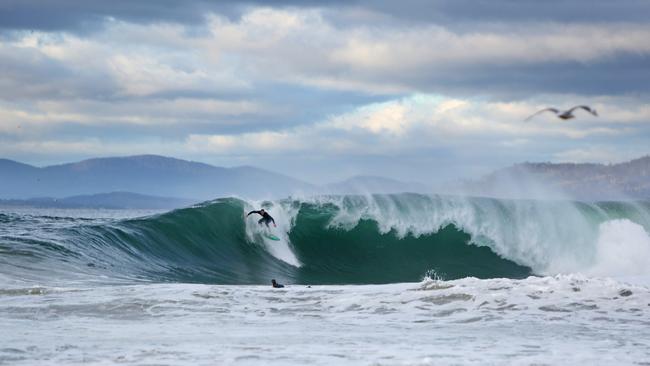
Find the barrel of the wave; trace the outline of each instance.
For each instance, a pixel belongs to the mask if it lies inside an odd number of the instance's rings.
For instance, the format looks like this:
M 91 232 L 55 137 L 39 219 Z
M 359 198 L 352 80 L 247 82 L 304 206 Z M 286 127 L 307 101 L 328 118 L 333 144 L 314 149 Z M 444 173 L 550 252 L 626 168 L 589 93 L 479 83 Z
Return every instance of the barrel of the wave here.
M 431 215 L 435 212 L 423 210 L 419 207 L 407 207 L 412 203 L 431 198 L 424 196 L 403 194 L 366 197 L 354 196 L 322 197 L 312 200 L 284 202 L 286 206 L 299 207 L 290 234 L 292 249 L 303 265 L 300 269 L 301 281 L 306 283 L 351 284 L 376 283 L 415 282 L 434 272 L 440 277 L 451 279 L 471 276 L 484 278 L 497 277 L 521 278 L 530 274 L 530 269 L 499 257 L 487 247 L 469 245 L 471 237 L 451 224 L 428 232 L 402 232 L 396 227 L 410 218 L 411 213 L 408 209 L 416 209 L 422 215 Z M 422 230 L 429 230 L 423 223 Z

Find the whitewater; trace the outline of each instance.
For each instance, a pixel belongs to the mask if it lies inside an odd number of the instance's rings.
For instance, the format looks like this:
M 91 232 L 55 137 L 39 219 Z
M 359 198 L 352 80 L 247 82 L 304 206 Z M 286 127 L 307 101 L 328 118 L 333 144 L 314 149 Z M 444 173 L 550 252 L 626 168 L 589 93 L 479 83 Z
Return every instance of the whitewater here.
M 322 196 L 266 201 L 224 198 L 169 212 L 92 210 L 0 209 L 0 328 L 0 364 L 23 365 L 97 364 L 168 365 L 225 364 L 340 364 L 363 365 L 518 364 L 648 364 L 650 353 L 650 202 L 592 202 L 516 200 L 436 195 L 396 194 L 374 195 Z M 266 239 L 266 229 L 244 213 L 264 206 L 276 220 L 278 241 Z M 270 288 L 271 278 L 287 285 L 283 290 Z

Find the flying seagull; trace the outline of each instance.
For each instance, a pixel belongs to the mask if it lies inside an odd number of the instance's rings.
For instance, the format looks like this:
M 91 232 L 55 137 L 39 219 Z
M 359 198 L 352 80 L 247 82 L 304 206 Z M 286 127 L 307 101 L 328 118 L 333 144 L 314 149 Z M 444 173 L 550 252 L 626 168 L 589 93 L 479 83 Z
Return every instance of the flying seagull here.
M 541 113 L 548 111 L 555 113 L 557 117 L 561 119 L 566 120 L 574 118 L 573 111 L 577 109 L 582 109 L 590 113 L 595 116 L 599 116 L 598 115 L 595 109 L 588 107 L 590 106 L 581 105 L 580 106 L 576 106 L 572 108 L 562 112 L 555 108 L 549 108 L 543 109 L 533 114 L 525 119 L 526 122 L 531 119 L 535 116 Z

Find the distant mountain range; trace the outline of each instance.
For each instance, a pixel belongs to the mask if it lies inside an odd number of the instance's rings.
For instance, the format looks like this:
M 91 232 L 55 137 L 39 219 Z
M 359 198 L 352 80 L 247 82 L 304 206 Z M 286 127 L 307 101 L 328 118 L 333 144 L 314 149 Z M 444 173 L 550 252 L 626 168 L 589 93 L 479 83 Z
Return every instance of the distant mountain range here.
M 250 167 L 223 168 L 201 163 L 153 155 L 92 159 L 74 163 L 50 166 L 40 168 L 4 159 L 0 160 L 0 199 L 22 199 L 32 197 L 53 197 L 57 198 L 113 192 L 128 192 L 140 194 L 167 197 L 179 197 L 194 200 L 206 200 L 219 197 L 236 195 L 250 197 L 280 197 L 304 190 L 310 192 L 315 189 L 312 185 L 290 177 L 261 169 Z
M 521 163 L 492 173 L 479 180 L 473 181 L 467 181 L 459 185 L 463 193 L 486 196 L 512 198 L 564 198 L 589 201 L 622 200 L 628 199 L 645 200 L 650 199 L 650 155 L 619 164 L 585 164 L 563 163 L 559 164 L 547 163 Z
M 320 186 L 262 169 L 250 167 L 221 168 L 202 163 L 153 155 L 88 159 L 80 162 L 39 168 L 7 159 L 0 159 L 0 206 L 76 207 L 135 208 L 174 208 L 220 197 L 235 196 L 256 199 L 282 198 L 292 195 L 388 193 L 410 192 L 431 193 L 434 189 L 423 184 L 369 176 L 357 176 L 344 181 Z M 619 164 L 582 164 L 524 163 L 496 171 L 478 180 L 458 182 L 436 191 L 441 192 L 508 198 L 556 198 L 590 200 L 650 199 L 650 155 L 642 158 Z
M 96 208 L 119 209 L 170 209 L 188 206 L 196 202 L 196 200 L 163 197 L 144 195 L 127 192 L 112 192 L 103 194 L 74 196 L 63 198 L 38 197 L 27 199 L 0 199 L 0 207 L 36 207 L 59 208 Z
M 380 177 L 360 176 L 338 183 L 320 186 L 262 169 L 247 166 L 231 168 L 216 167 L 207 164 L 153 155 L 99 158 L 41 168 L 5 159 L 0 159 L 0 205 L 10 206 L 63 207 L 146 208 L 171 208 L 220 197 L 235 196 L 257 199 L 280 198 L 293 195 L 375 193 L 392 193 L 408 191 L 428 192 L 425 186 Z

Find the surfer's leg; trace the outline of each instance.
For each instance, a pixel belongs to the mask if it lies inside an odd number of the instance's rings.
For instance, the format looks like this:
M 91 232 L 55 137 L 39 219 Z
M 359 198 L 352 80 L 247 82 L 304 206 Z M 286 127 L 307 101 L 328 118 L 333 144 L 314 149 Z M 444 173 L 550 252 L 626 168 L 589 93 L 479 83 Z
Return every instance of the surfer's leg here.
M 260 225 L 265 222 L 265 219 L 262 217 L 259 221 L 258 219 L 258 224 L 260 224 Z M 267 225 L 268 227 L 268 224 Z

